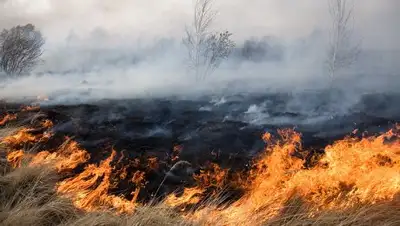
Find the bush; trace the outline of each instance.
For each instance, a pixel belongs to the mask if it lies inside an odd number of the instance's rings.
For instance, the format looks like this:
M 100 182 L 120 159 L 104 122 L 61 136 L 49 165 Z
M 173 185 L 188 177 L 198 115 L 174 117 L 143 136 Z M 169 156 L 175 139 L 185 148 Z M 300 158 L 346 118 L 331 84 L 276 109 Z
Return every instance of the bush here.
M 17 26 L 10 29 L 9 30 L 5 29 L 0 33 L 0 66 L 1 70 L 9 76 L 17 76 L 30 71 L 33 67 L 37 65 L 43 52 L 42 47 L 45 42 L 43 37 L 40 31 L 35 30 L 35 28 L 32 24 L 28 24 L 24 26 Z

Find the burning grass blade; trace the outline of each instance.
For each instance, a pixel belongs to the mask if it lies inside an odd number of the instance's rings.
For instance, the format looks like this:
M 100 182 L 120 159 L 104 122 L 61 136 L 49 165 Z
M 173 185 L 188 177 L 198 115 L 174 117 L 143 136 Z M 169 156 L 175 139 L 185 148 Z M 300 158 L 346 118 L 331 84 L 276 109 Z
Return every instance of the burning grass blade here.
M 0 118 L 0 126 L 3 126 L 10 121 L 17 119 L 17 115 L 15 114 L 7 114 L 2 118 Z
M 50 138 L 52 134 L 38 133 L 33 134 L 30 128 L 22 128 L 15 133 L 4 135 L 1 142 L 7 153 L 7 163 L 17 169 L 2 174 L 0 180 L 0 198 L 5 201 L 1 208 L 0 223 L 9 224 L 32 224 L 39 221 L 43 225 L 54 225 L 46 218 L 63 225 L 132 225 L 132 221 L 137 225 L 190 225 L 194 223 L 204 225 L 374 225 L 395 225 L 399 224 L 400 160 L 400 136 L 397 128 L 381 135 L 361 138 L 347 137 L 325 147 L 325 154 L 313 168 L 305 168 L 305 159 L 297 154 L 303 152 L 301 134 L 287 129 L 278 131 L 279 138 L 267 133 L 262 137 L 267 144 L 263 153 L 254 161 L 252 169 L 235 177 L 231 176 L 229 169 L 224 169 L 215 164 L 210 164 L 194 176 L 195 186 L 185 187 L 181 195 L 169 194 L 161 204 L 154 203 L 150 206 L 140 203 L 139 194 L 146 181 L 147 172 L 157 170 L 160 166 L 160 160 L 155 157 L 144 158 L 148 169 L 142 171 L 128 172 L 129 166 L 123 166 L 125 156 L 117 157 L 117 151 L 113 150 L 107 158 L 98 163 L 87 163 L 91 156 L 74 141 L 67 138 L 63 144 L 51 150 L 39 151 L 27 151 L 21 148 L 25 144 L 38 145 Z M 239 188 L 244 192 L 238 199 L 222 206 L 224 189 Z M 129 182 L 128 186 L 131 198 L 111 193 L 121 179 Z M 86 211 L 82 213 L 62 203 L 56 194 L 70 199 L 77 208 Z M 51 128 L 53 123 L 45 119 L 39 125 L 45 128 Z M 57 182 L 56 175 L 68 176 Z M 140 161 L 135 159 L 135 168 L 141 166 Z M 30 159 L 27 167 L 23 162 L 24 158 Z M 86 166 L 78 172 L 74 171 L 81 166 Z M 118 169 L 114 162 L 123 165 Z M 110 213 L 119 213 L 118 217 Z M 25 217 L 27 221 L 19 221 Z M 63 206 L 67 211 L 63 213 Z

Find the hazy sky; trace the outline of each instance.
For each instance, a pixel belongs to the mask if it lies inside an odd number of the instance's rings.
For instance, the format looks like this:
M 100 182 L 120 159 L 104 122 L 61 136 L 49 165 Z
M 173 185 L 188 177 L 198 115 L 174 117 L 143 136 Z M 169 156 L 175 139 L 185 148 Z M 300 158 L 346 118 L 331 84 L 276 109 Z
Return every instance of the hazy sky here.
M 185 23 L 190 22 L 192 9 L 192 0 L 70 0 L 66 1 L 54 0 L 0 0 L 0 27 L 7 27 L 20 23 L 32 22 L 42 29 L 49 43 L 63 41 L 72 30 L 76 33 L 82 35 L 87 34 L 97 27 L 104 29 L 110 34 L 135 38 L 139 37 L 170 36 L 181 37 Z M 219 16 L 215 26 L 228 29 L 234 33 L 237 41 L 250 36 L 275 35 L 285 38 L 295 38 L 308 34 L 317 28 L 327 28 L 329 18 L 327 6 L 327 0 L 215 0 L 216 7 L 219 11 Z M 398 23 L 400 19 L 400 0 L 355 0 L 356 10 L 355 14 L 357 32 L 362 36 L 365 47 L 379 47 L 387 49 L 400 48 L 400 27 Z
M 299 90 L 307 88 L 326 87 L 328 81 L 324 64 L 326 55 L 325 38 L 307 39 L 309 43 L 299 49 L 291 43 L 284 43 L 284 59 L 277 61 L 267 61 L 259 63 L 244 61 L 237 62 L 229 60 L 214 73 L 212 79 L 200 85 L 187 73 L 184 58 L 188 54 L 173 46 L 169 51 L 160 47 L 142 49 L 140 43 L 146 41 L 153 47 L 154 39 L 173 37 L 179 40 L 183 37 L 185 24 L 190 23 L 193 16 L 192 0 L 0 0 L 0 28 L 9 28 L 18 24 L 33 23 L 41 30 L 46 39 L 44 61 L 35 70 L 50 74 L 40 77 L 30 76 L 15 80 L 0 89 L 0 96 L 11 98 L 42 95 L 76 88 L 75 92 L 66 92 L 77 98 L 80 89 L 87 90 L 87 86 L 80 83 L 83 79 L 88 81 L 89 87 L 94 89 L 91 98 L 113 98 L 140 96 L 198 92 L 206 93 L 227 88 L 233 89 L 230 83 L 240 81 L 243 90 L 264 90 L 265 88 Z M 329 30 L 329 21 L 328 0 L 215 0 L 215 8 L 220 11 L 214 26 L 220 29 L 227 29 L 233 33 L 233 39 L 241 46 L 240 42 L 253 36 L 271 35 L 283 40 L 307 37 L 316 29 Z M 369 48 L 392 50 L 400 50 L 400 0 L 355 0 L 356 35 L 361 37 L 363 50 Z M 353 90 L 357 86 L 370 90 L 384 90 L 391 84 L 397 91 L 399 79 L 386 81 L 382 76 L 388 76 L 399 72 L 398 56 L 385 53 L 386 57 L 363 55 L 365 59 L 359 63 L 355 74 L 372 75 L 377 79 L 368 78 L 354 82 L 345 81 L 345 90 Z M 76 42 L 66 42 L 72 33 L 79 36 Z M 68 76 L 63 76 L 64 72 L 68 72 Z M 247 85 L 242 84 L 245 79 Z M 140 62 L 136 61 L 138 55 Z

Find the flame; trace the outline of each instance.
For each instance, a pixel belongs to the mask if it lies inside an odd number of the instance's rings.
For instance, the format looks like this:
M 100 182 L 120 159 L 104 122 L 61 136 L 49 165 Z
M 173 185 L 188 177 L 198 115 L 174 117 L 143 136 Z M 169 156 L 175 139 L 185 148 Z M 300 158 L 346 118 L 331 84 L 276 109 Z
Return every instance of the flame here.
M 253 219 L 255 221 L 241 222 L 246 225 L 265 221 L 283 213 L 294 197 L 301 197 L 301 201 L 309 208 L 308 215 L 313 216 L 325 210 L 341 210 L 359 205 L 368 205 L 383 201 L 392 201 L 400 190 L 400 147 L 399 134 L 392 130 L 380 136 L 359 139 L 348 137 L 326 147 L 326 154 L 318 166 L 312 169 L 304 169 L 302 160 L 293 157 L 289 154 L 300 148 L 300 134 L 289 130 L 280 131 L 281 139 L 266 148 L 264 155 L 256 162 L 248 180 L 246 194 L 236 202 L 225 209 L 220 211 L 216 211 L 212 213 L 223 217 L 227 225 L 238 224 L 238 219 Z M 268 141 L 272 141 L 271 133 L 264 136 Z
M 53 166 L 60 172 L 70 171 L 74 169 L 79 165 L 88 161 L 91 155 L 84 150 L 79 148 L 78 142 L 73 141 L 68 138 L 67 137 L 65 143 L 58 148 L 55 152 L 51 153 L 48 151 L 43 151 L 36 154 L 31 161 L 30 165 L 48 164 L 53 163 Z
M 9 114 L 5 115 L 1 120 L 0 118 L 0 126 L 2 126 L 6 124 L 7 122 L 17 119 L 17 115 L 15 114 Z
M 205 214 L 219 220 L 222 225 L 257 225 L 284 214 L 294 200 L 299 200 L 309 216 L 317 216 L 325 211 L 336 210 L 346 210 L 359 206 L 394 200 L 400 191 L 400 124 L 382 135 L 359 138 L 349 136 L 324 148 L 325 153 L 319 160 L 317 165 L 311 168 L 305 168 L 305 159 L 298 155 L 307 151 L 302 148 L 301 134 L 290 129 L 278 130 L 278 138 L 267 132 L 261 137 L 267 144 L 263 153 L 252 162 L 252 168 L 246 172 L 239 172 L 232 177 L 230 169 L 225 169 L 214 163 L 209 164 L 201 170 L 200 174 L 194 176 L 196 186 L 183 189 L 183 193 L 178 196 L 174 194 L 168 195 L 162 203 L 185 212 L 195 205 L 203 207 L 184 214 L 190 218 L 195 219 Z M 7 155 L 8 162 L 14 167 L 20 167 L 25 156 L 31 158 L 30 165 L 51 164 L 59 173 L 69 176 L 57 184 L 57 191 L 62 195 L 70 198 L 78 208 L 88 211 L 113 211 L 117 213 L 132 213 L 139 205 L 139 193 L 146 182 L 146 173 L 160 169 L 161 160 L 154 157 L 144 158 L 147 169 L 142 168 L 141 159 L 129 159 L 122 154 L 118 160 L 115 150 L 105 159 L 99 163 L 89 164 L 90 154 L 79 146 L 77 142 L 67 137 L 64 143 L 59 147 L 30 154 L 22 148 L 26 144 L 34 144 L 45 141 L 51 137 L 51 133 L 33 133 L 34 129 L 22 128 L 14 134 L 3 138 L 0 143 L 7 145 L 10 150 Z M 245 194 L 223 208 L 217 208 L 217 203 L 204 203 L 206 196 L 217 199 L 218 193 L 228 186 L 243 189 Z M 113 194 L 113 189 L 118 186 L 118 180 L 128 181 L 129 196 L 120 196 Z M 174 146 L 172 160 L 177 160 L 182 146 Z M 44 129 L 54 126 L 50 120 L 44 120 L 41 125 Z M 141 169 L 132 172 L 131 167 Z
M 219 166 L 217 164 L 211 163 L 207 169 L 202 169 L 198 175 L 193 176 L 199 186 L 191 188 L 184 188 L 183 193 L 178 196 L 174 193 L 168 195 L 164 201 L 165 204 L 174 207 L 180 207 L 181 211 L 186 210 L 186 207 L 191 205 L 200 204 L 205 199 L 206 191 L 212 191 L 207 193 L 208 196 L 215 196 L 219 195 L 218 191 L 225 186 L 226 180 L 225 180 L 228 173 L 229 169 L 223 169 Z
M 41 123 L 42 127 L 46 128 L 50 128 L 53 127 L 53 122 L 47 119 L 45 121 Z
M 201 189 L 201 188 L 196 187 L 194 188 L 184 188 L 183 194 L 181 196 L 171 195 L 167 196 L 167 197 L 164 201 L 165 204 L 172 207 L 182 206 L 180 211 L 184 211 L 186 206 L 192 204 L 197 204 L 201 201 L 200 197 L 202 196 L 205 191 L 205 189 Z
M 131 194 L 134 198 L 130 201 L 124 198 L 108 194 L 113 185 L 111 183 L 111 175 L 113 168 L 110 164 L 115 157 L 116 153 L 113 149 L 111 156 L 98 165 L 90 164 L 86 166 L 83 172 L 73 177 L 60 182 L 57 189 L 59 193 L 67 196 L 71 198 L 76 206 L 87 211 L 105 210 L 112 209 L 120 213 L 132 212 L 137 205 L 136 201 L 140 190 L 140 186 L 144 179 L 144 172 L 136 172 L 131 181 L 138 186 Z M 54 151 L 41 151 L 35 154 L 28 155 L 31 159 L 29 165 L 33 166 L 36 165 L 50 164 L 60 173 L 70 172 L 75 169 L 80 165 L 86 163 L 90 157 L 89 153 L 85 150 L 80 148 L 77 142 L 65 137 L 66 141 Z M 38 142 L 43 135 L 34 136 L 29 133 L 29 129 L 23 128 L 13 135 L 6 137 L 1 142 L 13 146 L 21 143 Z M 29 157 L 23 150 L 8 152 L 7 159 L 12 167 L 20 167 L 24 157 Z M 46 121 L 42 124 L 49 126 L 53 124 Z M 154 161 L 153 158 L 148 161 Z
M 133 212 L 137 205 L 136 200 L 140 188 L 136 188 L 132 193 L 134 197 L 130 202 L 124 198 L 109 194 L 108 191 L 112 186 L 110 178 L 112 172 L 111 161 L 116 157 L 116 152 L 113 150 L 110 156 L 98 165 L 92 164 L 88 165 L 83 172 L 76 176 L 65 180 L 59 183 L 57 190 L 61 193 L 71 197 L 77 207 L 81 208 L 88 211 L 105 210 L 113 209 L 120 213 Z
M 26 106 L 21 109 L 22 112 L 32 111 L 36 111 L 40 109 L 40 107 L 36 105 L 37 106 L 31 105 L 33 106 Z
M 7 154 L 7 160 L 13 168 L 21 167 L 23 158 L 24 156 L 25 155 L 23 150 L 16 150 L 18 151 L 13 151 Z
M 2 139 L 2 143 L 11 146 L 15 146 L 28 143 L 29 142 L 34 142 L 40 140 L 40 138 L 39 136 L 35 136 L 30 133 L 30 129 L 26 128 L 21 128 L 16 134 L 9 136 L 6 137 Z
M 199 175 L 194 175 L 194 178 L 202 188 L 219 187 L 219 188 L 224 186 L 225 180 L 228 173 L 229 169 L 222 169 L 219 165 L 213 163 L 208 167 L 210 168 L 201 170 Z

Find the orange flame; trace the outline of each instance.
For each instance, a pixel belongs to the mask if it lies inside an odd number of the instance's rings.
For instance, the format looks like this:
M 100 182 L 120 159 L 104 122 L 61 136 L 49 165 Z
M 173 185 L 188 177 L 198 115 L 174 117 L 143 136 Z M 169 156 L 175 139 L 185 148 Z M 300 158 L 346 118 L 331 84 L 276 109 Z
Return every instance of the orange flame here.
M 174 207 L 180 206 L 182 211 L 186 209 L 185 207 L 195 204 L 199 204 L 204 198 L 205 193 L 208 189 L 212 189 L 211 193 L 206 195 L 218 195 L 217 192 L 224 188 L 226 180 L 225 180 L 229 169 L 223 169 L 216 164 L 210 164 L 209 168 L 205 170 L 201 170 L 200 174 L 193 176 L 199 186 L 192 188 L 184 188 L 183 194 L 177 196 L 173 193 L 167 196 L 167 198 L 163 201 L 168 205 Z
M 201 188 L 196 187 L 194 188 L 184 188 L 184 192 L 181 196 L 177 196 L 173 194 L 168 196 L 167 197 L 164 201 L 164 203 L 172 207 L 182 206 L 181 210 L 184 211 L 186 205 L 195 204 L 199 203 L 201 201 L 200 197 L 202 196 L 205 191 L 205 189 L 201 189 Z
M 45 128 L 49 128 L 53 127 L 53 122 L 49 120 L 46 119 L 45 121 L 41 123 L 43 125 L 41 126 Z
M 294 154 L 304 151 L 301 142 L 301 134 L 289 129 L 278 130 L 279 138 L 275 138 L 269 133 L 264 134 L 262 138 L 267 144 L 264 152 L 254 161 L 252 170 L 239 176 L 235 180 L 227 181 L 229 169 L 223 169 L 215 164 L 211 164 L 198 175 L 194 176 L 198 186 L 191 188 L 185 188 L 181 196 L 170 195 L 164 200 L 164 204 L 185 210 L 191 205 L 199 204 L 203 199 L 205 194 L 212 190 L 211 195 L 215 195 L 227 185 L 235 184 L 245 189 L 245 194 L 232 204 L 222 209 L 213 208 L 212 204 L 198 210 L 188 217 L 198 217 L 204 213 L 218 217 L 223 225 L 249 225 L 271 219 L 285 212 L 293 197 L 300 197 L 301 201 L 308 209 L 307 215 L 314 216 L 326 210 L 343 210 L 361 205 L 393 200 L 400 191 L 400 142 L 399 125 L 394 129 L 381 135 L 361 138 L 347 137 L 332 144 L 325 148 L 325 154 L 314 168 L 308 169 L 304 168 L 304 160 L 294 157 Z M 132 213 L 139 204 L 138 199 L 139 192 L 145 181 L 145 172 L 139 171 L 129 174 L 128 167 L 124 167 L 115 174 L 112 163 L 116 157 L 116 151 L 113 150 L 110 156 L 98 164 L 88 164 L 82 172 L 64 180 L 58 184 L 57 191 L 61 194 L 71 198 L 77 207 L 87 211 L 112 210 L 118 213 Z M 7 159 L 13 167 L 20 167 L 24 156 L 31 157 L 30 165 L 45 164 L 52 164 L 61 173 L 69 172 L 86 163 L 90 157 L 89 153 L 79 147 L 78 143 L 67 138 L 65 143 L 55 150 L 42 151 L 34 155 L 25 153 L 19 146 L 28 143 L 34 143 L 44 141 L 52 135 L 48 133 L 36 135 L 31 134 L 32 130 L 24 128 L 12 135 L 4 138 L 0 142 L 16 149 L 8 153 Z M 109 193 L 116 187 L 114 181 L 120 179 L 127 179 L 128 175 L 132 175 L 128 182 L 132 184 L 132 200 Z M 160 166 L 157 157 L 147 158 L 148 169 L 156 169 Z M 134 159 L 129 162 L 136 168 L 141 165 L 139 159 Z M 42 127 L 49 128 L 54 124 L 50 121 L 42 121 Z M 179 154 L 180 146 L 176 146 L 173 152 Z M 124 155 L 116 162 L 123 163 Z
M 198 175 L 194 175 L 194 178 L 202 188 L 217 187 L 221 188 L 224 184 L 227 174 L 229 170 L 227 169 L 223 169 L 218 165 L 214 163 L 210 164 L 210 168 L 207 170 L 201 170 L 201 173 Z
M 15 114 L 8 114 L 4 116 L 0 121 L 0 126 L 2 126 L 6 124 L 8 122 L 16 119 L 17 117 L 17 115 Z
M 30 164 L 33 165 L 44 164 L 48 164 L 53 163 L 55 168 L 60 172 L 70 171 L 74 169 L 79 165 L 86 162 L 90 157 L 89 153 L 84 150 L 79 148 L 78 143 L 74 141 L 72 141 L 67 138 L 66 142 L 58 148 L 56 152 L 51 153 L 48 151 L 42 151 L 35 155 Z
M 111 186 L 111 178 L 112 168 L 110 164 L 116 155 L 116 152 L 113 150 L 110 156 L 97 166 L 93 164 L 88 165 L 83 172 L 76 176 L 65 180 L 60 183 L 57 191 L 70 197 L 71 197 L 77 207 L 81 208 L 87 211 L 106 210 L 114 209 L 116 211 L 120 213 L 126 212 L 130 213 L 134 211 L 137 205 L 136 200 L 140 187 L 136 188 L 132 193 L 134 194 L 134 198 L 130 201 L 124 198 L 109 194 L 108 191 Z
M 13 151 L 7 154 L 7 160 L 13 168 L 21 167 L 24 154 L 23 150 L 16 150 L 18 151 Z
M 238 219 L 254 219 L 254 221 L 241 222 L 246 225 L 271 219 L 284 211 L 291 199 L 296 196 L 301 197 L 302 202 L 308 206 L 310 215 L 314 215 L 323 210 L 341 210 L 361 204 L 371 204 L 381 201 L 391 201 L 400 191 L 400 146 L 399 135 L 392 130 L 380 136 L 360 139 L 352 138 L 346 138 L 326 147 L 326 154 L 317 167 L 308 170 L 303 168 L 303 161 L 287 155 L 299 148 L 300 134 L 287 130 L 279 133 L 282 139 L 267 147 L 264 155 L 255 164 L 255 168 L 251 173 L 246 194 L 232 205 L 221 211 L 217 211 L 219 216 L 222 216 L 227 224 L 238 224 Z M 263 137 L 271 138 L 270 134 Z
M 38 106 L 26 106 L 21 109 L 22 112 L 31 111 L 35 111 L 40 109 L 40 107 Z
M 39 140 L 40 138 L 30 134 L 30 129 L 24 128 L 23 128 L 16 133 L 16 134 L 9 136 L 6 137 L 2 139 L 2 143 L 12 146 L 14 146 L 27 143 L 30 142 L 34 142 Z

